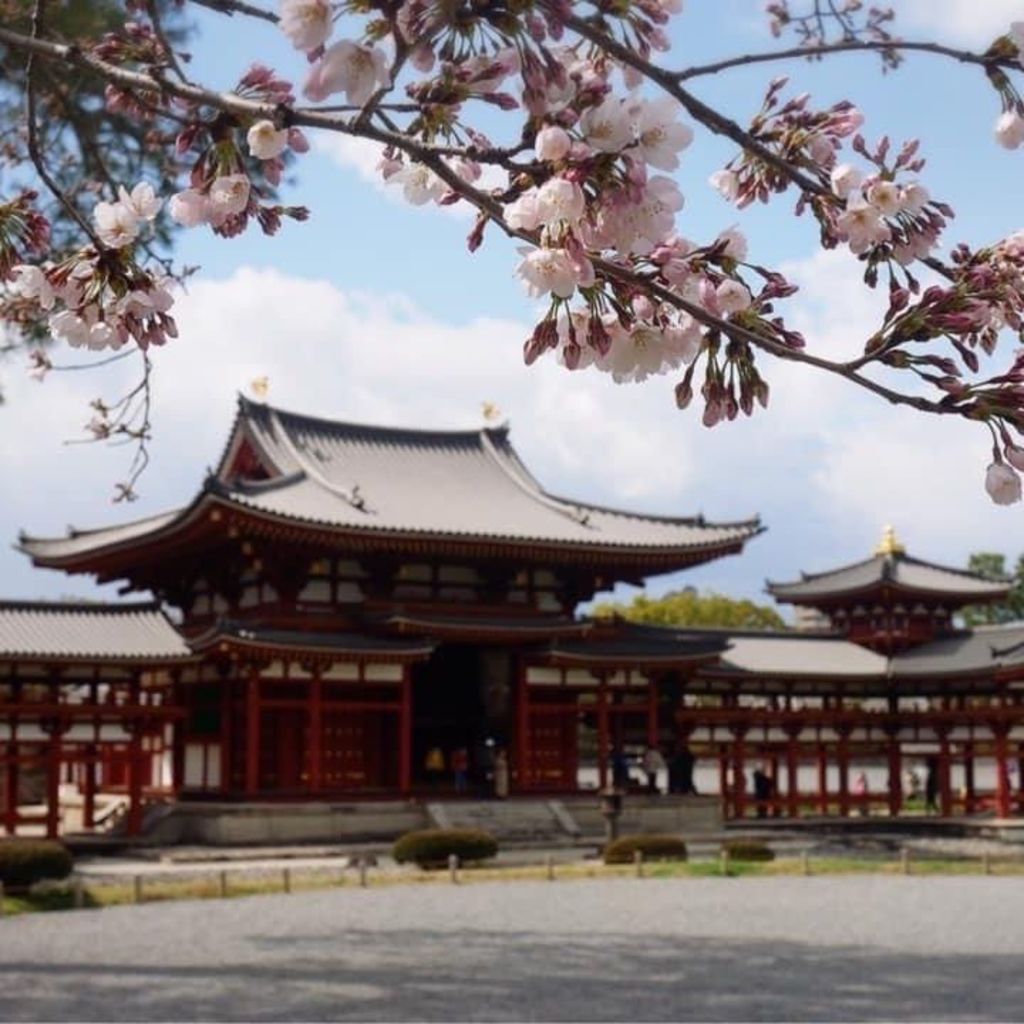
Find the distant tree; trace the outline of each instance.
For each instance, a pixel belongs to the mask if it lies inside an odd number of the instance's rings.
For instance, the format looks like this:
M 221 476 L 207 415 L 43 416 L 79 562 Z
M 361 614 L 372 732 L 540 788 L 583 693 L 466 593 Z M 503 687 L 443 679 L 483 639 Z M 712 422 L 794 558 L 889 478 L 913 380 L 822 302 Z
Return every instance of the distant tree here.
M 701 627 L 720 627 L 740 629 L 784 629 L 787 625 L 775 609 L 744 599 L 736 599 L 711 591 L 699 592 L 691 587 L 655 598 L 640 594 L 628 605 L 613 603 L 602 604 L 595 608 L 595 616 L 617 614 L 629 621 L 658 626 Z
M 971 627 L 982 625 L 999 624 L 1024 619 L 1024 554 L 1018 558 L 1015 570 L 1012 574 L 1006 571 L 1006 557 L 1002 553 L 988 552 L 976 552 L 970 556 L 968 566 L 969 571 L 986 579 L 1001 580 L 1012 578 L 1013 586 L 1005 603 L 1000 604 L 967 606 L 962 613 L 965 625 Z

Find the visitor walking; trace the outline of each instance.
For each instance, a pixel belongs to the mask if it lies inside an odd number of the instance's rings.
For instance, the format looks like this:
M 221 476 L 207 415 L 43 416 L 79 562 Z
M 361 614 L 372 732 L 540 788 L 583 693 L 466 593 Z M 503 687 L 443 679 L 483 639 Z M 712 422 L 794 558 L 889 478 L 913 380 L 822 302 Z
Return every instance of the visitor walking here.
M 450 764 L 453 775 L 455 793 L 461 795 L 466 793 L 468 788 L 468 780 L 469 758 L 468 750 L 464 747 L 458 747 L 451 754 Z
M 620 747 L 613 747 L 610 757 L 612 776 L 612 787 L 617 790 L 628 791 L 630 782 L 629 761 Z
M 504 749 L 499 749 L 495 757 L 494 778 L 494 795 L 499 799 L 506 799 L 509 793 L 509 768 L 508 755 Z
M 858 812 L 861 816 L 866 816 L 869 812 L 869 808 L 867 799 L 868 793 L 868 781 L 865 771 L 859 771 L 856 776 L 853 783 L 852 791 L 857 806 Z

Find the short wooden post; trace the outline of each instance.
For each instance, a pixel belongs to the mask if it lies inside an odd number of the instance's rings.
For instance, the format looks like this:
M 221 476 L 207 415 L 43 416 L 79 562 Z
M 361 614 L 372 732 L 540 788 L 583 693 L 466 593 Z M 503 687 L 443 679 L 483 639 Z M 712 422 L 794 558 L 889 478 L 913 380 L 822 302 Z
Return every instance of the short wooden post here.
M 644 878 L 643 862 L 644 864 L 643 851 L 639 849 L 635 849 L 633 857 L 635 868 L 636 878 Z
M 85 905 L 85 891 L 84 880 L 80 877 L 76 877 L 72 883 L 72 900 L 74 909 L 82 909 Z
M 991 862 L 989 853 L 985 852 L 982 857 L 982 870 L 984 875 L 991 875 Z
M 290 894 L 292 890 L 292 886 L 291 869 L 286 866 L 282 870 L 283 893 Z
M 720 851 L 720 872 L 722 876 L 728 876 L 729 868 L 729 852 L 727 847 L 723 847 Z
M 2 882 L 0 882 L 0 917 L 3 917 L 4 913 L 4 887 Z
M 809 855 L 807 850 L 802 850 L 800 858 L 802 875 L 807 876 L 811 874 Z
M 367 887 L 367 881 L 368 863 L 366 857 L 360 857 L 358 862 L 359 880 L 359 885 L 362 887 Z
M 133 879 L 133 901 L 138 904 L 143 902 L 143 878 L 141 874 L 136 874 Z
M 910 855 L 908 848 L 903 848 L 901 851 L 901 867 L 903 875 L 910 875 L 911 873 Z
M 546 863 L 546 872 L 547 880 L 551 881 L 555 881 L 554 860 L 552 855 L 548 854 L 545 859 Z
M 448 858 L 449 877 L 452 884 L 459 884 L 459 858 L 457 854 L 450 854 Z
M 219 873 L 219 894 L 220 898 L 226 898 L 228 895 L 228 875 L 226 870 L 221 870 Z

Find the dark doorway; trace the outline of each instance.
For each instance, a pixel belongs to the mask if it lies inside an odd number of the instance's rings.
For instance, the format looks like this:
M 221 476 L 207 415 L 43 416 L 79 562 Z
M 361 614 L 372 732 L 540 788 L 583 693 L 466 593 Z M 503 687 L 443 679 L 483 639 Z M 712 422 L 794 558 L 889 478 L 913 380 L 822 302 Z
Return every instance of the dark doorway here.
M 482 693 L 480 652 L 478 648 L 458 645 L 446 645 L 437 649 L 428 661 L 415 667 L 413 674 L 413 778 L 417 788 L 449 793 L 454 791 L 455 783 L 452 767 L 452 753 L 461 749 L 467 752 L 469 764 L 469 792 L 479 793 L 483 785 L 480 770 L 487 729 Z

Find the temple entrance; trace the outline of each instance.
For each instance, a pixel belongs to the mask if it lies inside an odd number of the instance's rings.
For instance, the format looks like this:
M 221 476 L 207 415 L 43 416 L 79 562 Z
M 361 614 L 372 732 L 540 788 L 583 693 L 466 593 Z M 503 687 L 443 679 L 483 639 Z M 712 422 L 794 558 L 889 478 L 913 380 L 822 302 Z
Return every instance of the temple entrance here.
M 464 749 L 468 756 L 467 793 L 477 795 L 483 794 L 485 763 L 488 756 L 487 738 L 503 744 L 502 738 L 489 734 L 482 688 L 481 649 L 462 645 L 445 645 L 438 648 L 430 658 L 413 669 L 412 777 L 417 788 L 449 793 L 456 789 L 451 754 Z

